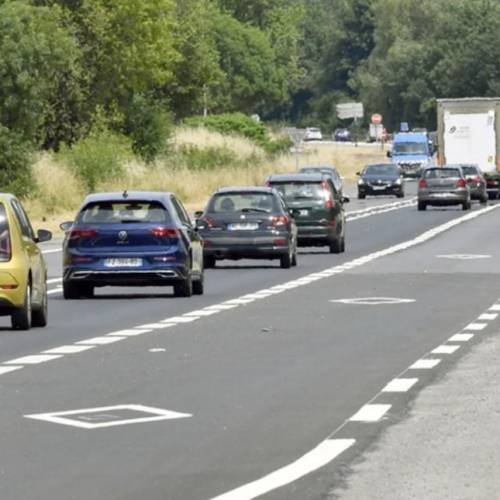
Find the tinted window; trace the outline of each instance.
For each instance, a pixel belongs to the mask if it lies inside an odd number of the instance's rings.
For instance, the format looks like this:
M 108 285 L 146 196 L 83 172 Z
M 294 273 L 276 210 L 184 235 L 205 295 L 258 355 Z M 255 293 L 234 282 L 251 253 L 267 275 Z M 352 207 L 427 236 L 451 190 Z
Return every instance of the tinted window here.
M 424 177 L 430 179 L 450 178 L 454 178 L 461 177 L 460 171 L 458 169 L 444 168 L 437 168 L 435 169 L 429 169 L 424 172 Z
M 366 167 L 364 173 L 370 175 L 399 175 L 399 170 L 397 166 L 393 165 L 372 165 Z
M 393 144 L 393 152 L 401 154 L 418 154 L 422 155 L 427 154 L 427 145 L 424 143 L 418 142 L 409 142 L 397 143 L 397 142 Z
M 269 193 L 253 193 L 222 193 L 214 195 L 211 200 L 208 207 L 208 213 L 254 212 L 266 212 L 270 213 L 279 211 L 279 206 L 275 196 Z
M 10 260 L 11 256 L 11 248 L 10 233 L 8 221 L 4 205 L 0 203 L 0 262 L 5 262 Z
M 171 221 L 168 213 L 164 206 L 158 202 L 144 201 L 125 201 L 102 201 L 89 204 L 81 211 L 78 218 L 78 222 L 85 223 L 108 224 L 137 223 L 167 223 Z
M 473 166 L 462 166 L 462 171 L 464 175 L 477 175 L 478 173 L 477 168 Z
M 326 195 L 327 199 L 331 194 L 329 190 L 325 190 L 324 186 L 319 182 L 287 182 L 285 183 L 273 183 L 273 187 L 280 192 L 285 201 L 302 200 L 310 199 L 317 200 L 319 199 L 324 200 Z
M 31 225 L 27 216 L 22 207 L 16 200 L 12 200 L 11 205 L 14 211 L 15 215 L 19 222 L 21 229 L 22 235 L 30 239 L 34 239 L 34 234 Z
M 179 218 L 179 219 L 182 223 L 190 225 L 191 223 L 189 217 L 180 202 L 174 197 L 172 197 L 171 200 L 175 210 Z

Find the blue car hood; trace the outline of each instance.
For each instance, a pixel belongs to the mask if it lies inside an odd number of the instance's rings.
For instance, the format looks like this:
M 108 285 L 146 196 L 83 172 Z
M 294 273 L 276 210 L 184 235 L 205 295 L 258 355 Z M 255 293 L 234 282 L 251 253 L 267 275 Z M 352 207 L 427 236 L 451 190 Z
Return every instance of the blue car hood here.
M 430 158 L 426 155 L 415 154 L 411 155 L 406 155 L 402 154 L 402 155 L 395 154 L 393 153 L 392 157 L 394 162 L 402 162 L 402 163 L 406 162 L 410 163 L 415 162 L 427 162 Z

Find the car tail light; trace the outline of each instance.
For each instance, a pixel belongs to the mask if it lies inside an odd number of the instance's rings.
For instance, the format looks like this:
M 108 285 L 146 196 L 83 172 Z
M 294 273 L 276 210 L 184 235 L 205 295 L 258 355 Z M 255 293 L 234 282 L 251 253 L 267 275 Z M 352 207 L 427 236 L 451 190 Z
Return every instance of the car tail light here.
M 275 239 L 274 241 L 274 245 L 277 246 L 286 246 L 287 244 L 287 240 L 283 238 L 279 238 L 281 239 Z
M 97 236 L 98 235 L 98 231 L 94 229 L 90 228 L 76 228 L 71 230 L 69 237 L 70 240 L 73 240 L 85 238 L 92 238 Z
M 174 228 L 164 227 L 156 227 L 150 230 L 150 231 L 153 236 L 159 238 L 170 238 L 174 239 L 179 237 L 179 235 L 178 230 Z
M 290 220 L 288 216 L 284 215 L 278 215 L 280 216 L 275 216 L 271 217 L 271 222 L 272 226 L 276 227 L 280 226 L 284 226 L 288 224 Z
M 88 263 L 92 262 L 92 257 L 74 255 L 72 256 L 71 257 L 71 262 L 74 263 Z
M 203 246 L 208 247 L 213 245 L 211 244 L 213 244 L 211 240 L 204 239 L 203 242 Z
M 4 285 L 0 285 L 0 289 L 7 290 L 13 290 L 17 289 L 19 285 L 17 284 L 2 284 Z
M 215 222 L 212 218 L 207 216 L 208 217 L 203 217 L 198 220 L 198 225 L 204 226 L 202 225 L 204 225 L 209 229 L 213 228 L 215 224 Z M 202 229 L 204 228 L 203 226 Z
M 461 178 L 457 181 L 456 186 L 456 187 L 460 188 L 464 188 L 466 187 L 466 183 L 465 179 Z
M 334 208 L 334 201 L 332 198 L 332 196 L 327 184 L 324 180 L 321 185 L 322 185 L 323 195 L 325 199 L 325 208 L 330 209 Z
M 420 189 L 424 189 L 428 187 L 427 181 L 423 178 L 419 180 L 419 182 L 418 186 Z

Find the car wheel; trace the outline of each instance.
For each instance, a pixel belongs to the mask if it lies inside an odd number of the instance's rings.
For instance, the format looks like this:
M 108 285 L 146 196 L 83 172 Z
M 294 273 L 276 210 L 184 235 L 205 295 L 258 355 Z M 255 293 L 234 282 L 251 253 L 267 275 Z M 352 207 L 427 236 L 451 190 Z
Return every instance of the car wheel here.
M 48 320 L 48 299 L 47 292 L 45 289 L 44 293 L 41 306 L 39 308 L 32 310 L 32 326 L 37 327 L 43 327 L 47 326 Z
M 427 207 L 426 203 L 424 202 L 418 202 L 418 211 L 425 211 Z
M 175 284 L 174 287 L 174 296 L 177 297 L 191 297 L 193 293 L 193 282 L 191 276 L 188 276 L 188 277 L 180 282 Z
M 346 236 L 342 237 L 341 244 L 341 253 L 344 253 L 345 251 L 345 237 Z
M 341 253 L 342 251 L 342 244 L 340 240 L 336 239 L 332 241 L 330 241 L 329 246 L 329 252 L 335 254 Z
M 290 252 L 287 253 L 287 254 L 280 256 L 280 267 L 284 269 L 288 269 L 291 267 L 292 263 L 292 258 Z
M 403 198 L 405 197 L 405 193 L 403 192 L 401 192 L 396 195 L 398 199 L 399 198 Z
M 291 265 L 295 267 L 296 265 L 297 267 L 297 249 L 296 246 L 293 254 L 292 257 Z
M 204 256 L 204 268 L 207 269 L 216 267 L 216 260 L 214 256 Z
M 22 308 L 18 309 L 12 313 L 11 318 L 11 324 L 13 329 L 20 330 L 28 330 L 31 328 L 32 320 L 32 302 L 31 285 L 27 284 L 26 293 L 24 303 Z
M 203 295 L 204 291 L 204 276 L 202 272 L 199 279 L 195 281 L 192 282 L 192 290 L 194 295 Z
M 488 195 L 483 195 L 480 199 L 480 203 L 483 204 L 487 204 L 488 200 Z
M 471 209 L 471 204 L 469 200 L 468 202 L 466 202 L 462 203 L 462 208 L 465 212 L 466 211 Z
M 63 280 L 63 296 L 65 300 L 73 300 L 80 299 L 82 292 L 79 284 L 77 284 L 70 282 L 64 282 Z
M 358 199 L 364 199 L 366 198 L 366 194 L 358 192 Z

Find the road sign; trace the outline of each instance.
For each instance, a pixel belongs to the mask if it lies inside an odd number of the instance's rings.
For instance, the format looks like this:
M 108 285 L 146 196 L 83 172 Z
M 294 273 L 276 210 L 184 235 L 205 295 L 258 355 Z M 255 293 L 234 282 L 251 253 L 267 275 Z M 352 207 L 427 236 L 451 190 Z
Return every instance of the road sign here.
M 339 119 L 346 119 L 353 118 L 355 119 L 364 117 L 364 112 L 363 103 L 352 102 L 350 103 L 343 103 L 336 106 L 337 115 Z
M 382 122 L 382 115 L 378 113 L 374 113 L 371 117 L 371 123 L 377 125 L 381 124 Z

